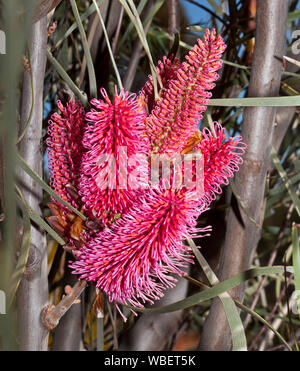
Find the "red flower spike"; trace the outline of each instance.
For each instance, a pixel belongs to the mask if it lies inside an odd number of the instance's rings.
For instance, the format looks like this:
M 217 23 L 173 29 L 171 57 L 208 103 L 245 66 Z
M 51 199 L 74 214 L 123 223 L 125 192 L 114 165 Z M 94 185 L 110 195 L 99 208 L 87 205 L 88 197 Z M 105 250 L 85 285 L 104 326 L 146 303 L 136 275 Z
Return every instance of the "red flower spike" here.
M 58 100 L 57 105 L 62 114 L 54 113 L 50 118 L 48 132 L 49 136 L 46 142 L 48 147 L 49 166 L 50 174 L 50 185 L 62 198 L 72 204 L 74 207 L 79 208 L 78 202 L 77 198 L 73 198 L 68 190 L 68 187 L 76 189 L 78 180 L 80 163 L 83 150 L 82 141 L 83 132 L 85 124 L 85 112 L 83 107 L 80 102 L 74 102 L 72 98 L 65 107 Z M 68 211 L 62 204 L 62 209 Z M 58 203 L 55 199 L 52 199 L 54 203 Z
M 175 77 L 169 80 L 161 93 L 161 98 L 157 101 L 146 122 L 148 128 L 152 152 L 157 153 L 180 153 L 185 146 L 190 136 L 194 134 L 205 110 L 211 95 L 208 91 L 214 88 L 214 83 L 219 77 L 216 71 L 220 69 L 222 65 L 221 57 L 226 47 L 225 43 L 220 35 L 217 36 L 215 30 L 211 31 L 207 30 L 203 41 L 199 39 L 197 43 L 186 57 L 186 60 L 178 68 L 176 67 Z
M 170 59 L 164 56 L 162 61 L 159 61 L 156 70 L 162 81 L 163 89 L 167 89 L 169 82 L 176 78 L 176 73 L 180 66 L 178 58 L 171 57 Z M 145 102 L 149 113 L 150 113 L 156 104 L 154 94 L 153 79 L 152 75 L 147 76 L 149 79 L 144 86 L 140 92 L 139 97 L 144 97 Z
M 72 263 L 73 273 L 88 281 L 95 281 L 98 288 L 108 295 L 110 301 L 124 302 L 141 308 L 146 301 L 151 303 L 162 296 L 165 289 L 172 287 L 177 280 L 172 274 L 180 275 L 184 274 L 183 268 L 191 261 L 192 255 L 188 252 L 189 248 L 183 244 L 183 239 L 194 237 L 196 233 L 210 231 L 209 227 L 200 229 L 196 228 L 197 216 L 204 211 L 204 207 L 199 207 L 199 203 L 189 198 L 189 193 L 181 190 L 175 191 L 171 189 L 166 190 L 160 189 L 150 189 L 140 201 L 135 203 L 117 222 L 91 238 L 78 253 L 79 260 Z
M 83 139 L 83 145 L 86 150 L 82 158 L 80 173 L 79 192 L 89 217 L 99 219 L 105 224 L 112 221 L 115 216 L 123 212 L 130 206 L 136 192 L 128 187 L 128 176 L 140 163 L 130 166 L 126 164 L 127 159 L 136 154 L 148 152 L 148 146 L 144 123 L 146 115 L 141 103 L 133 94 L 131 95 L 123 90 L 118 94 L 116 89 L 113 103 L 108 97 L 106 91 L 101 89 L 104 100 L 92 99 L 91 104 L 97 109 L 92 109 L 86 115 L 87 126 Z M 123 152 L 124 148 L 127 153 Z
M 220 194 L 222 190 L 220 186 L 229 184 L 228 178 L 233 178 L 235 172 L 239 171 L 239 167 L 243 162 L 241 156 L 245 153 L 246 145 L 242 141 L 242 137 L 238 136 L 233 138 L 231 137 L 227 138 L 226 129 L 222 127 L 219 123 L 215 122 L 213 125 L 213 132 L 206 128 L 201 132 L 203 139 L 195 146 L 193 150 L 201 150 L 204 158 L 204 189 L 205 195 L 201 200 L 207 207 L 216 198 L 216 194 Z

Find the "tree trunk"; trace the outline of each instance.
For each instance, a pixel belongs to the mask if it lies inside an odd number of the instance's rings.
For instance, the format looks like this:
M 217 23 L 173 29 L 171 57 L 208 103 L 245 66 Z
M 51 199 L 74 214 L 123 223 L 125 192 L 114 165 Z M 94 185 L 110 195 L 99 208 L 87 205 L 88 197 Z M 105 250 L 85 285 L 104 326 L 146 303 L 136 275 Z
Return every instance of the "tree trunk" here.
M 48 333 L 42 324 L 40 317 L 41 311 L 48 301 L 47 257 L 46 236 L 36 225 L 32 224 L 31 231 L 31 245 L 28 262 L 17 295 L 18 319 L 18 323 L 20 346 L 20 350 L 47 350 L 48 344 Z M 31 50 L 34 94 L 34 104 L 33 111 L 30 123 L 22 140 L 19 146 L 20 153 L 31 168 L 35 170 L 41 177 L 43 173 L 43 157 L 41 148 L 42 132 L 43 110 L 43 94 L 46 59 L 47 31 L 47 21 L 45 17 L 33 25 L 30 52 Z M 40 205 L 43 199 L 43 193 L 41 187 L 30 177 L 26 173 L 19 171 L 18 175 L 23 195 L 32 209 L 41 216 Z M 25 71 L 23 83 L 21 117 L 21 133 L 24 129 L 29 116 L 32 103 L 31 77 L 29 72 Z
M 181 310 L 170 313 L 160 314 L 143 313 L 133 327 L 123 339 L 118 350 L 127 351 L 156 351 L 163 350 L 167 347 L 178 328 L 182 320 L 183 315 L 183 311 Z M 165 306 L 180 300 L 186 298 L 188 287 L 188 281 L 184 278 L 180 278 L 175 287 L 167 291 L 164 297 L 157 302 L 153 307 Z
M 245 109 L 242 135 L 248 146 L 244 159 L 244 163 L 236 177 L 236 184 L 237 190 L 251 216 L 259 223 L 263 221 L 264 209 L 263 201 L 266 177 L 270 162 L 270 153 L 276 108 L 268 107 L 253 107 Z M 282 66 L 282 61 L 286 36 L 286 23 L 288 0 L 258 0 L 257 17 L 257 25 L 254 56 L 249 91 L 249 97 L 277 96 L 279 92 Z M 227 230 L 224 246 L 222 252 L 219 275 L 219 280 L 224 280 L 249 268 L 254 253 L 261 235 L 261 229 L 256 227 L 241 211 L 244 225 L 243 227 L 240 222 L 232 208 L 231 208 L 228 215 Z M 213 301 L 210 313 L 205 323 L 200 343 L 200 350 L 229 350 L 231 346 L 231 339 L 227 320 L 221 302 L 216 297 Z M 245 288 L 241 285 L 230 293 L 238 300 L 242 300 Z
M 36 9 L 34 17 L 34 22 L 36 22 L 40 20 L 40 19 L 44 17 L 59 4 L 62 0 L 39 0 L 39 2 Z

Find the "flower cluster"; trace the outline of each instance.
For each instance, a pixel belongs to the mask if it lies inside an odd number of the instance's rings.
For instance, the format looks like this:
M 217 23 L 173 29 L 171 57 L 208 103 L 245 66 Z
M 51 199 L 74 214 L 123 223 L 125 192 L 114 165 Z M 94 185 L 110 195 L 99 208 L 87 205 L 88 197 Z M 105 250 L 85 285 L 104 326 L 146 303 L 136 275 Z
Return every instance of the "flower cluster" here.
M 213 31 L 206 30 L 204 41 L 199 40 L 181 64 L 177 58 L 163 58 L 156 68 L 162 84 L 159 88 L 159 97 L 155 97 L 152 76 L 148 80 L 138 96 L 122 91 L 116 91 L 112 101 L 102 88 L 102 99 L 92 99 L 91 104 L 92 108 L 86 113 L 81 104 L 70 101 L 66 108 L 59 104 L 62 115 L 54 114 L 49 126 L 48 148 L 52 187 L 60 196 L 86 214 L 87 222 L 81 223 L 64 207 L 53 199 L 51 209 L 54 215 L 50 220 L 54 226 L 59 227 L 71 243 L 76 260 L 70 263 L 73 273 L 88 281 L 94 281 L 99 289 L 106 293 L 112 302 L 129 303 L 134 306 L 143 306 L 145 302 L 152 302 L 162 296 L 165 289 L 174 285 L 178 275 L 184 274 L 184 268 L 193 259 L 184 239 L 207 235 L 211 227 L 197 228 L 197 219 L 207 208 L 238 169 L 246 146 L 241 137 L 229 138 L 220 124 L 214 122 L 212 132 L 206 128 L 200 131 L 198 126 L 204 112 L 218 76 L 216 72 L 223 65 L 220 59 L 225 49 L 224 40 Z M 191 187 L 178 173 L 188 168 L 187 163 L 179 160 L 191 154 L 200 154 L 202 159 L 202 176 L 197 179 L 197 165 L 193 162 L 190 169 Z M 170 168 L 166 173 L 159 164 L 156 173 L 160 180 L 154 184 L 149 178 L 156 155 L 163 156 Z M 200 181 L 202 185 L 202 193 L 196 192 Z

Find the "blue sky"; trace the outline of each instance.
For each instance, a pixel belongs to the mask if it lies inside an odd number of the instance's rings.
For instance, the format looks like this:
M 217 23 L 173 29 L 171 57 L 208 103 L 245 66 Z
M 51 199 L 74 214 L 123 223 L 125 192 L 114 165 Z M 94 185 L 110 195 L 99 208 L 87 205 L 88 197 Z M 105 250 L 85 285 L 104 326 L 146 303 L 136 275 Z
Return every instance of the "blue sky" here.
M 185 9 L 190 22 L 191 25 L 200 21 L 205 21 L 209 18 L 209 14 L 200 8 L 186 0 L 179 0 L 182 5 Z M 212 8 L 207 0 L 194 0 L 198 3 L 212 10 L 214 9 Z M 216 3 L 220 2 L 217 0 Z

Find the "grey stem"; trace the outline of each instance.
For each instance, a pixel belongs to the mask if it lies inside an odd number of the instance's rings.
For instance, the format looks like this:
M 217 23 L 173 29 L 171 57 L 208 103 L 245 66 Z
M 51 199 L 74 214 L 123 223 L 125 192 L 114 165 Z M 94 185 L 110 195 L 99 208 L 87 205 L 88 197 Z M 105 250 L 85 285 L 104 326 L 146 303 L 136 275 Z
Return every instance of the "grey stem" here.
M 51 350 L 54 351 L 79 351 L 82 347 L 82 303 L 76 303 L 78 304 L 73 304 L 60 320 L 58 326 L 54 329 L 53 334 L 53 340 Z M 76 276 L 72 275 L 69 269 L 67 267 L 65 277 L 65 282 L 63 283 L 73 286 L 76 281 Z
M 40 317 L 42 309 L 44 308 L 48 301 L 47 255 L 46 236 L 37 226 L 32 225 L 31 230 L 31 245 L 28 263 L 17 293 L 18 323 L 20 350 L 47 350 L 48 344 L 48 332 L 42 324 Z M 43 156 L 41 148 L 43 113 L 43 93 L 46 62 L 47 28 L 47 23 L 46 16 L 32 26 L 32 35 L 30 49 L 32 60 L 32 65 L 34 92 L 34 104 L 31 121 L 19 146 L 19 151 L 30 167 L 36 171 L 41 177 L 43 173 Z M 20 183 L 20 187 L 24 197 L 32 209 L 41 216 L 40 205 L 43 199 L 43 194 L 42 190 L 36 182 L 23 171 L 19 170 L 17 175 Z M 32 101 L 31 79 L 30 72 L 25 71 L 23 83 L 21 117 L 21 133 L 23 130 L 29 117 Z
M 59 4 L 62 0 L 39 0 L 38 4 L 37 5 L 34 18 L 34 22 L 36 22 L 40 20 L 40 19 L 44 17 Z
M 242 135 L 248 146 L 244 159 L 244 163 L 236 177 L 235 181 L 237 190 L 250 214 L 260 224 L 264 214 L 264 194 L 267 171 L 270 165 L 270 152 L 272 141 L 276 108 L 264 107 L 245 108 Z M 286 21 L 288 5 L 288 0 L 258 0 L 256 38 L 252 70 L 249 89 L 249 97 L 277 96 L 279 92 L 283 57 L 286 34 Z M 244 228 L 231 208 L 228 214 L 227 231 L 220 264 L 219 279 L 223 280 L 243 271 L 249 267 L 254 253 L 261 235 L 261 229 L 257 227 L 243 214 Z M 205 323 L 199 347 L 200 350 L 231 350 L 231 339 L 227 320 L 221 302 L 216 298 L 212 304 L 209 315 Z M 241 301 L 244 295 L 244 289 L 243 285 L 231 291 L 232 296 Z
M 143 313 L 141 316 L 127 335 L 123 338 L 119 348 L 119 350 L 133 351 L 156 351 L 165 349 L 176 332 L 182 320 L 183 310 L 170 313 L 162 314 L 151 314 Z M 175 287 L 167 291 L 164 297 L 155 304 L 155 306 L 164 306 L 183 299 L 187 296 L 188 283 L 187 279 L 181 278 L 177 283 Z

